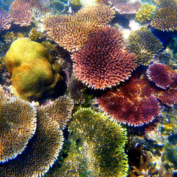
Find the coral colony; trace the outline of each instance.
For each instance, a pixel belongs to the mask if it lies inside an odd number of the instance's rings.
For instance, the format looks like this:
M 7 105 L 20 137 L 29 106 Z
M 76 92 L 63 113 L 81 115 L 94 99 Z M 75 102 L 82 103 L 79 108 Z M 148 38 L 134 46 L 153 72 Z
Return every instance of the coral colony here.
M 6 0 L 1 0 L 0 5 L 0 177 L 82 177 L 86 176 L 99 177 L 170 177 L 175 176 L 177 168 L 177 159 L 175 154 L 177 149 L 177 22 L 177 0 Z

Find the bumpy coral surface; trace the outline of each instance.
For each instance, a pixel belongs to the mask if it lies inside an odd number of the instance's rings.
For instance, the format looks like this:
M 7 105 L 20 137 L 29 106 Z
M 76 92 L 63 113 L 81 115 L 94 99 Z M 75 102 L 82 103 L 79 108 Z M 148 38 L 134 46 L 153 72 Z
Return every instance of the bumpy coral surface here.
M 153 28 L 164 31 L 172 31 L 177 30 L 177 17 L 176 19 L 177 13 L 177 9 L 175 7 L 171 7 L 167 6 L 167 7 L 160 8 L 156 13 L 154 18 L 151 20 L 150 24 Z
M 135 19 L 141 23 L 145 23 L 150 22 L 150 20 L 154 17 L 156 8 L 156 6 L 147 4 L 144 4 L 137 12 L 135 16 Z
M 48 32 L 49 36 L 53 38 L 59 45 L 63 47 L 69 51 L 74 51 L 80 49 L 86 43 L 88 39 L 95 30 L 96 29 L 101 25 L 103 25 L 111 21 L 111 20 L 114 16 L 115 13 L 113 9 L 108 6 L 104 5 L 96 5 L 92 6 L 85 6 L 74 15 L 73 16 L 69 15 L 61 15 L 48 17 L 45 21 L 45 28 Z
M 120 32 L 114 28 L 108 26 L 102 27 L 97 30 L 89 39 L 89 40 L 83 48 L 72 55 L 74 62 L 74 67 L 73 65 L 75 76 L 90 87 L 97 89 L 103 89 L 107 87 L 111 87 L 129 78 L 131 72 L 135 67 L 136 57 L 132 54 L 127 53 L 127 51 L 122 48 L 122 36 Z
M 26 100 L 34 100 L 39 99 L 45 94 L 52 94 L 55 87 L 57 83 L 61 78 L 60 73 L 59 75 L 60 69 L 60 65 L 57 64 L 42 45 L 36 42 L 31 41 L 29 38 L 23 38 L 15 41 L 12 44 L 4 59 L 5 64 L 9 72 L 12 76 L 12 89 L 14 94 Z
M 163 47 L 162 43 L 159 40 L 159 39 L 154 36 L 147 27 L 143 27 L 138 30 L 134 31 L 131 32 L 129 37 L 128 40 L 128 46 L 131 52 L 135 53 L 137 57 L 137 64 L 140 65 L 149 65 L 152 60 L 153 62 L 154 57 Z
M 0 162 L 4 162 L 14 158 L 18 155 L 22 153 L 24 149 L 25 149 L 28 142 L 34 134 L 36 129 L 36 111 L 34 107 L 28 103 L 16 98 L 10 99 L 9 101 L 8 96 L 1 86 L 0 87 L 0 117 Z M 1 98 L 2 95 L 3 98 Z
M 75 113 L 72 120 L 69 124 L 69 131 L 71 135 L 71 139 L 72 145 L 71 151 L 65 161 L 60 171 L 60 176 L 79 176 L 89 171 L 91 176 L 99 176 L 114 177 L 119 176 L 126 177 L 128 168 L 127 160 L 127 156 L 125 155 L 124 148 L 126 140 L 126 133 L 125 129 L 121 128 L 121 126 L 113 121 L 108 119 L 108 117 L 103 114 L 98 113 L 91 110 L 92 109 L 86 108 L 88 109 L 81 109 Z

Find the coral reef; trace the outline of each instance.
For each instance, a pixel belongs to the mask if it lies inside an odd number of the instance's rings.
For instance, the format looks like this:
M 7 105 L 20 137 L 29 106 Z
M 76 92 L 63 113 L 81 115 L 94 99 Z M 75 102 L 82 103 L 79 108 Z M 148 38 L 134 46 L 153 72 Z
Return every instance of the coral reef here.
M 36 129 L 36 111 L 34 107 L 28 103 L 16 98 L 9 100 L 8 100 L 5 95 L 4 98 L 0 100 L 0 133 L 0 155 L 1 153 L 0 159 L 0 163 L 16 157 L 17 155 L 21 154 L 24 149 L 25 149 L 28 142 L 34 134 Z M 0 85 L 0 97 L 4 95 L 6 94 L 2 87 Z
M 153 81 L 158 87 L 165 89 L 170 86 L 170 85 L 173 81 L 174 78 L 177 73 L 173 72 L 172 68 L 169 67 L 169 66 L 159 63 L 154 63 L 150 65 L 147 71 L 147 75 L 149 80 Z
M 59 45 L 63 47 L 69 51 L 74 51 L 80 49 L 86 43 L 88 39 L 95 30 L 96 29 L 101 25 L 103 25 L 109 22 L 114 16 L 114 10 L 108 6 L 104 5 L 97 5 L 93 6 L 88 6 L 84 7 L 80 10 L 74 15 L 73 16 L 69 15 L 65 15 L 51 16 L 46 19 L 44 23 L 45 24 L 45 28 L 48 32 L 49 36 L 55 40 Z
M 51 120 L 57 122 L 60 126 L 61 129 L 63 129 L 65 128 L 67 123 L 71 117 L 71 115 L 74 103 L 73 104 L 73 100 L 66 96 L 61 96 L 63 97 L 60 97 L 49 104 L 46 105 L 41 107 L 42 111 L 44 111 L 49 117 L 50 115 Z
M 132 2 L 121 2 L 120 0 L 116 1 L 118 0 L 111 0 L 109 1 L 111 5 L 113 5 L 114 8 L 118 13 L 123 14 L 134 14 L 138 11 L 142 4 L 138 1 Z
M 143 4 L 145 5 L 142 5 L 140 9 L 136 12 L 135 17 L 136 20 L 141 23 L 145 23 L 150 22 L 153 17 L 154 17 L 156 9 L 156 6 L 147 4 Z
M 174 0 L 154 0 L 154 1 L 158 6 L 159 7 L 163 8 L 164 7 L 173 7 L 177 6 L 177 2 Z
M 74 61 L 74 71 L 76 78 L 77 78 L 90 87 L 97 89 L 105 89 L 106 87 L 110 87 L 114 86 L 122 81 L 126 80 L 131 75 L 131 71 L 136 67 L 136 57 L 132 54 L 127 53 L 127 51 L 123 49 L 122 44 L 122 37 L 121 32 L 112 27 L 107 26 L 97 29 L 95 32 L 89 39 L 88 41 L 82 49 L 76 52 L 71 56 Z
M 137 58 L 137 65 L 149 65 L 152 60 L 153 62 L 154 57 L 163 47 L 162 43 L 155 37 L 147 27 L 143 27 L 138 30 L 132 31 L 129 36 L 128 41 L 128 47 L 130 51 L 136 54 Z
M 177 30 L 177 21 L 176 17 L 177 15 L 177 11 L 175 7 L 171 7 L 167 6 L 168 7 L 161 8 L 156 12 L 155 17 L 151 20 L 150 24 L 153 28 L 164 31 L 172 31 Z
M 92 109 L 86 108 L 88 109 L 82 109 L 78 111 L 74 114 L 73 118 L 69 124 L 69 130 L 71 137 L 70 136 L 71 144 L 71 148 L 68 156 L 65 160 L 63 166 L 59 172 L 60 176 L 77 176 L 81 175 L 86 172 L 90 171 L 90 175 L 93 176 L 126 176 L 128 168 L 127 160 L 127 156 L 125 155 L 124 148 L 126 140 L 126 133 L 125 129 L 121 128 L 121 126 L 113 121 L 108 119 L 108 117 L 103 114 L 98 113 L 91 110 Z
M 10 14 L 4 10 L 0 9 L 0 32 L 3 30 L 8 30 L 11 26 L 12 19 Z
M 62 78 L 60 74 L 59 74 L 61 69 L 59 64 L 54 61 L 51 56 L 42 45 L 36 42 L 31 41 L 29 38 L 22 38 L 13 42 L 9 50 L 5 56 L 3 61 L 4 61 L 9 73 L 12 75 L 12 91 L 16 96 L 20 96 L 22 98 L 26 100 L 36 100 L 40 99 L 44 95 L 49 94 L 49 95 L 53 94 L 55 88 L 57 84 Z

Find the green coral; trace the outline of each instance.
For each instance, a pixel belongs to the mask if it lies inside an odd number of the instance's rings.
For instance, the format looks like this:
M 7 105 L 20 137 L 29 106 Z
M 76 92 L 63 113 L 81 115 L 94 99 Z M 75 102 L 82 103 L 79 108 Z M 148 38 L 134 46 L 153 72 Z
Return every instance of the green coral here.
M 25 100 L 37 100 L 41 98 L 45 95 L 49 95 L 53 93 L 55 88 L 57 84 L 62 78 L 60 74 L 61 66 L 55 61 L 54 61 L 52 57 L 42 45 L 36 42 L 32 41 L 28 38 L 22 38 L 13 42 L 10 48 L 5 56 L 3 61 L 7 67 L 8 71 L 12 76 L 12 91 L 15 95 L 20 97 Z
M 153 61 L 154 57 L 163 47 L 162 43 L 160 42 L 158 38 L 155 37 L 147 27 L 143 27 L 138 30 L 134 31 L 131 32 L 128 39 L 128 46 L 129 50 L 137 56 L 137 65 L 148 65 Z
M 154 17 L 156 9 L 156 6 L 147 4 L 144 4 L 137 12 L 135 15 L 135 19 L 139 22 L 141 23 L 145 23 L 150 22 L 150 20 Z
M 90 176 L 104 176 L 108 177 L 119 176 L 124 177 L 127 175 L 128 167 L 128 163 L 127 156 L 124 151 L 124 147 L 127 139 L 126 135 L 127 133 L 125 129 L 124 129 L 118 124 L 113 121 L 108 119 L 108 117 L 103 114 L 92 111 L 90 108 L 85 108 L 78 111 L 74 114 L 72 119 L 69 125 L 70 138 L 71 144 L 69 154 L 64 161 L 63 167 L 59 171 L 56 175 L 61 176 L 78 176 L 90 171 Z

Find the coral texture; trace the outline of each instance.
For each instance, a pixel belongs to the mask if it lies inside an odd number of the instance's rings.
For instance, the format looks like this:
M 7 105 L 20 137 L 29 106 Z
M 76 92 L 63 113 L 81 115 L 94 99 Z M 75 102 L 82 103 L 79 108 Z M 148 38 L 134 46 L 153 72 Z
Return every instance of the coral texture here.
M 161 8 L 156 12 L 155 17 L 151 20 L 150 24 L 153 28 L 164 31 L 172 31 L 177 30 L 177 17 L 176 19 L 177 13 L 177 9 L 175 7 L 171 7 L 167 6 L 168 7 Z
M 113 9 L 108 6 L 104 5 L 95 5 L 93 6 L 85 6 L 74 15 L 72 16 L 68 15 L 64 15 L 52 16 L 47 18 L 44 23 L 45 24 L 45 28 L 48 32 L 49 36 L 53 38 L 59 45 L 63 47 L 69 51 L 75 51 L 81 48 L 86 43 L 88 39 L 95 30 L 96 29 L 101 25 L 103 25 L 109 22 L 113 18 L 115 13 Z
M 15 95 L 20 97 L 26 100 L 35 100 L 39 99 L 45 94 L 53 94 L 53 92 L 57 84 L 62 78 L 59 73 L 60 73 L 60 65 L 53 60 L 51 56 L 44 47 L 40 44 L 36 42 L 31 41 L 29 38 L 22 38 L 13 42 L 5 57 L 4 56 L 4 61 L 8 70 L 11 75 L 12 73 L 12 90 Z
M 143 23 L 151 22 L 149 21 L 154 17 L 156 9 L 156 6 L 147 4 L 143 4 L 145 5 L 142 5 L 140 9 L 136 12 L 135 18 L 138 22 Z
M 153 62 L 154 57 L 163 47 L 162 43 L 159 40 L 159 39 L 154 36 L 147 27 L 143 27 L 138 30 L 132 31 L 129 36 L 128 41 L 128 48 L 129 48 L 131 52 L 135 53 L 137 57 L 137 65 L 149 65 L 152 60 Z
M 96 30 L 94 34 L 89 38 L 89 40 L 82 49 L 76 52 L 72 56 L 74 63 L 74 67 L 73 65 L 75 76 L 90 87 L 97 89 L 104 89 L 107 87 L 111 87 L 129 78 L 133 69 L 135 68 L 136 57 L 132 54 L 127 53 L 127 51 L 123 49 L 122 44 L 122 36 L 120 32 L 114 28 L 108 26 L 102 27 Z
M 126 177 L 128 168 L 127 160 L 127 156 L 125 155 L 124 148 L 126 141 L 126 131 L 118 124 L 111 120 L 108 120 L 108 117 L 103 114 L 98 113 L 91 110 L 92 109 L 86 108 L 88 109 L 81 109 L 75 113 L 72 120 L 69 124 L 69 131 L 71 135 L 72 148 L 61 170 L 62 176 L 70 176 L 74 175 L 79 176 L 86 172 L 91 171 L 90 176 L 104 176 L 108 177 L 121 176 Z M 75 143 L 79 140 L 79 143 L 76 147 Z M 69 171 L 68 166 L 72 168 Z M 83 165 L 79 165 L 81 161 Z
M 147 71 L 147 75 L 149 80 L 153 81 L 158 87 L 165 89 L 170 86 L 170 85 L 173 81 L 175 73 L 170 67 L 164 64 L 158 63 L 154 63 L 150 65 Z
M 12 19 L 10 14 L 5 11 L 1 9 L 0 10 L 0 31 L 3 30 L 8 30 L 11 26 Z
M 0 118 L 0 162 L 4 162 L 16 157 L 17 155 L 21 154 L 24 149 L 25 149 L 28 142 L 34 134 L 36 129 L 36 111 L 34 107 L 28 103 L 16 98 L 9 100 L 6 98 L 8 97 L 2 87 L 0 87 Z

